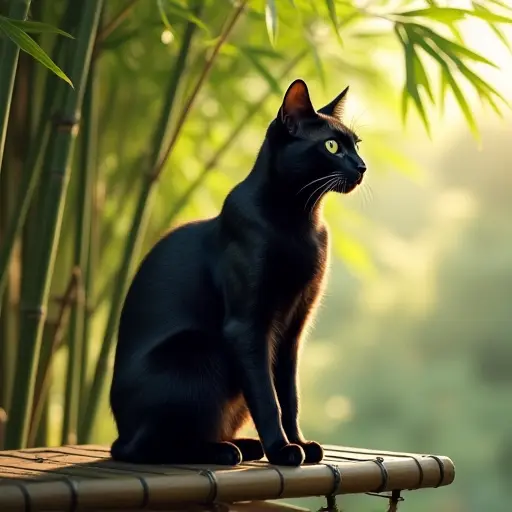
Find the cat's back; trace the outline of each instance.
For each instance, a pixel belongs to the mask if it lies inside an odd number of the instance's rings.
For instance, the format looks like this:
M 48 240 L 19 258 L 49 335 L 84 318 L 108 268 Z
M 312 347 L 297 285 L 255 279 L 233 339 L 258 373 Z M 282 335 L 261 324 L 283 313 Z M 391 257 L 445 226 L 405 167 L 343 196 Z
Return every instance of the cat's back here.
M 217 256 L 216 238 L 217 220 L 214 218 L 182 225 L 161 238 L 145 257 L 135 275 L 127 294 L 121 316 L 119 338 L 136 338 L 141 335 L 159 338 L 181 330 L 202 328 L 211 329 L 216 321 L 217 311 L 221 302 L 214 284 L 211 270 Z

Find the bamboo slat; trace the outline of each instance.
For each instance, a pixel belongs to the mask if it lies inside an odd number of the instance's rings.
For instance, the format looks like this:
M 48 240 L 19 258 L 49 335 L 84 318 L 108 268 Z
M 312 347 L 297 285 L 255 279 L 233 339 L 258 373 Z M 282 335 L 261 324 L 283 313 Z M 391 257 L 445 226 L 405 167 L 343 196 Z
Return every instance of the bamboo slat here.
M 339 446 L 325 446 L 326 455 L 322 463 L 305 465 L 298 468 L 272 466 L 264 461 L 248 463 L 235 467 L 190 465 L 139 465 L 115 462 L 110 458 L 108 447 L 93 445 L 79 445 L 0 452 L 0 511 L 113 510 L 138 510 L 164 507 L 168 510 L 188 504 L 223 503 L 356 493 L 381 493 L 386 491 L 431 488 L 452 484 L 455 476 L 454 463 L 447 457 L 441 456 L 379 451 Z

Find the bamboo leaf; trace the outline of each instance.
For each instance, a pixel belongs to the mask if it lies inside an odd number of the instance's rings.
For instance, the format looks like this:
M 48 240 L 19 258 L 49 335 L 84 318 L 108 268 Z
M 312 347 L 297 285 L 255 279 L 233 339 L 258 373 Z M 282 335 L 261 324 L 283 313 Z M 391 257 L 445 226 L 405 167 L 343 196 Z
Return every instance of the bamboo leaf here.
M 462 35 L 459 29 L 453 24 L 449 24 L 448 27 L 453 35 L 457 43 L 464 45 L 464 40 Z
M 441 36 L 430 28 L 417 24 L 408 24 L 407 27 L 413 27 L 420 36 L 429 38 L 441 49 L 446 53 L 451 54 L 458 54 L 475 61 L 487 64 L 497 69 L 497 65 L 481 55 L 476 53 L 461 45 Z
M 141 32 L 139 27 L 129 30 L 127 30 L 123 33 L 116 36 L 110 36 L 100 43 L 102 50 L 113 50 L 121 46 L 135 36 Z
M 61 35 L 69 38 L 74 39 L 74 36 L 52 25 L 45 23 L 33 21 L 28 21 L 16 20 L 0 16 L 0 18 L 8 19 L 9 22 L 22 30 L 27 33 L 52 33 Z
M 489 94 L 493 94 L 505 103 L 508 103 L 504 97 L 494 88 L 489 84 L 482 79 L 475 73 L 468 68 L 461 60 L 454 56 L 451 57 L 454 62 L 459 70 L 476 89 L 483 92 L 487 95 Z
M 510 42 L 503 33 L 503 32 L 494 25 L 493 24 L 489 24 L 490 28 L 510 52 L 512 53 L 512 45 Z
M 467 17 L 467 15 L 472 12 L 464 9 L 444 7 L 432 6 L 431 7 L 396 13 L 397 15 L 407 17 L 424 17 L 445 23 L 451 23 L 462 20 Z
M 512 5 L 508 4 L 508 6 L 504 1 L 498 0 L 487 0 L 488 3 L 491 3 L 500 7 L 504 9 L 512 11 Z
M 495 23 L 512 24 L 512 18 L 511 18 L 497 14 L 488 9 L 481 4 L 477 2 L 472 2 L 473 7 L 474 11 L 470 11 L 474 16 L 479 18 L 490 23 Z
M 23 50 L 66 82 L 73 88 L 73 85 L 71 81 L 65 73 L 59 68 L 39 45 L 29 36 L 22 30 L 8 19 L 3 16 L 0 20 L 0 32 L 2 32 Z
M 311 41 L 309 37 L 306 37 L 306 40 L 311 51 L 311 55 L 322 86 L 325 88 L 326 84 L 326 75 L 324 67 L 322 60 L 319 55 L 316 45 Z
M 405 124 L 407 118 L 408 112 L 409 98 L 409 94 L 407 88 L 408 87 L 404 84 L 402 91 L 401 100 L 402 123 Z
M 494 95 L 508 105 L 508 103 L 502 95 L 495 89 L 467 67 L 466 65 L 457 55 L 449 53 L 445 53 L 446 57 L 454 63 L 459 71 L 460 71 L 473 86 L 481 96 L 492 101 L 491 95 Z M 428 40 L 413 33 L 411 36 L 415 42 L 425 51 L 431 55 L 441 66 L 442 68 L 449 67 L 445 60 L 429 43 Z
M 208 34 L 212 33 L 204 22 L 190 10 L 173 1 L 167 0 L 166 3 L 166 10 L 171 13 L 181 18 L 186 21 L 194 24 Z
M 258 57 L 263 57 L 272 59 L 277 60 L 282 60 L 286 57 L 282 54 L 273 49 L 257 46 L 243 45 L 238 45 L 238 49 L 239 48 L 244 51 L 252 54 Z M 225 43 L 224 47 L 232 47 L 237 48 L 237 46 Z
M 423 87 L 427 93 L 432 102 L 434 102 L 433 94 L 431 89 L 429 80 L 422 62 L 418 54 L 413 50 L 414 73 L 417 83 Z
M 265 20 L 269 39 L 272 45 L 275 45 L 277 37 L 278 23 L 277 15 L 276 4 L 275 0 L 266 0 L 265 11 Z
M 467 122 L 469 126 L 471 131 L 477 140 L 480 140 L 480 135 L 476 123 L 475 119 L 467 102 L 463 94 L 455 80 L 452 75 L 448 72 L 446 75 L 446 79 L 451 88 Z
M 240 47 L 240 51 L 245 57 L 252 65 L 255 69 L 266 81 L 269 85 L 273 92 L 279 95 L 282 95 L 282 90 L 278 82 L 270 72 L 259 60 L 254 54 L 249 51 L 244 50 Z
M 444 70 L 445 69 L 441 69 L 440 78 L 440 83 L 439 102 L 440 112 L 444 112 L 445 106 L 446 90 L 447 92 L 448 83 L 446 79 L 446 74 Z
M 479 91 L 478 92 L 482 103 L 488 103 L 496 114 L 501 118 L 505 118 L 502 112 L 494 100 L 491 95 L 487 95 L 483 94 Z
M 168 18 L 163 5 L 163 0 L 157 0 L 157 5 L 161 20 L 163 24 L 167 30 L 174 34 L 174 30 Z
M 490 28 L 510 52 L 512 53 L 512 46 L 507 38 L 499 28 L 492 22 L 488 21 L 487 23 Z M 485 12 L 484 11 L 490 12 L 488 9 L 476 2 L 472 2 L 473 7 L 475 11 Z
M 450 70 L 448 63 L 431 47 L 427 44 L 423 44 L 422 48 L 436 60 L 438 61 L 441 67 L 441 71 L 444 76 L 443 87 L 450 86 L 465 118 L 475 139 L 480 140 L 479 132 L 474 117 L 468 104 L 463 94 L 455 80 Z
M 448 7 L 431 6 L 427 8 L 396 13 L 397 15 L 405 17 L 424 17 L 444 23 L 450 24 L 464 19 L 468 17 L 476 17 L 489 22 L 496 23 L 512 23 L 512 19 L 495 13 L 478 4 L 482 8 L 472 10 Z
M 334 0 L 325 0 L 330 20 L 332 24 L 337 38 L 340 43 L 341 43 L 341 37 L 339 31 L 339 22 L 338 18 L 335 4 Z
M 19 55 L 19 45 L 7 43 L 0 38 L 0 76 L 1 80 L 0 87 L 0 172 L 2 167 L 6 137 L 10 115 L 10 111 L 14 88 Z M 25 0 L 16 2 L 10 2 L 9 16 L 13 19 L 25 19 L 28 13 L 30 6 L 30 0 Z M 3 273 L 0 276 L 0 300 L 2 296 L 2 283 L 5 279 Z M 8 23 L 8 20 L 4 18 L 4 24 Z M 2 30 L 0 24 L 0 36 L 2 35 Z
M 406 68 L 406 84 L 405 84 L 409 97 L 412 98 L 428 134 L 430 134 L 430 127 L 423 103 L 419 94 L 415 71 L 417 64 L 418 57 L 415 51 L 414 46 L 407 37 L 407 34 L 402 25 L 396 25 L 394 29 L 399 40 L 402 45 L 404 52 Z M 406 103 L 409 100 L 405 99 Z

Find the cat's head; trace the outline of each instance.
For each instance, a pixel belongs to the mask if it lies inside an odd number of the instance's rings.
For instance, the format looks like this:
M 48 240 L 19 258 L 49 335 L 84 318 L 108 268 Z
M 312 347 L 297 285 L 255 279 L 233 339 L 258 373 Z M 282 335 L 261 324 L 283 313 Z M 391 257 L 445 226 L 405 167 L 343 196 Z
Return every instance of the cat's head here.
M 343 193 L 349 193 L 361 183 L 367 166 L 357 152 L 360 140 L 356 134 L 343 123 L 343 108 L 347 97 L 348 87 L 329 103 L 317 111 L 313 107 L 306 84 L 303 80 L 298 79 L 291 84 L 285 94 L 282 104 L 272 125 L 276 140 L 274 147 L 276 168 L 279 174 L 280 179 L 287 183 L 295 192 L 308 197 L 320 196 L 331 190 Z

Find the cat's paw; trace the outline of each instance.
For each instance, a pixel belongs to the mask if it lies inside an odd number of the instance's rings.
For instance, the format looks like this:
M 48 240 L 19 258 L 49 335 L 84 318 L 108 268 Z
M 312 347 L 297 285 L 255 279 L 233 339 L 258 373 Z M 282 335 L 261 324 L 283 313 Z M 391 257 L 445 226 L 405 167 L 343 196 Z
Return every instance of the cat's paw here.
M 242 453 L 243 461 L 251 461 L 260 460 L 264 455 L 264 451 L 261 443 L 259 439 L 247 438 L 239 438 L 234 440 L 233 438 L 232 443 L 238 447 Z
M 216 448 L 215 459 L 215 463 L 221 465 L 236 466 L 242 462 L 242 454 L 239 448 L 233 444 L 228 442 L 219 443 Z
M 266 455 L 270 463 L 275 465 L 296 466 L 300 466 L 304 462 L 305 458 L 305 454 L 303 449 L 299 445 L 295 444 L 287 444 L 281 448 Z
M 318 463 L 323 459 L 324 455 L 324 451 L 321 445 L 314 441 L 303 441 L 305 442 L 298 443 L 304 451 L 305 455 L 305 463 Z

